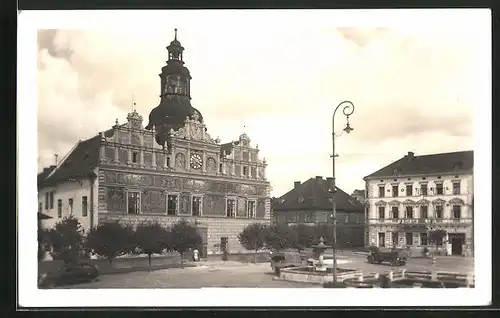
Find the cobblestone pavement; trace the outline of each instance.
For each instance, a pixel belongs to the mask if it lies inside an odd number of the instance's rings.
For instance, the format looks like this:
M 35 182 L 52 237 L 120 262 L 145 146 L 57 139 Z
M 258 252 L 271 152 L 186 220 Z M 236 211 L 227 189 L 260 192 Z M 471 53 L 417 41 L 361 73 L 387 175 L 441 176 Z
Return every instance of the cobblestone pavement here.
M 210 261 L 197 263 L 197 267 L 180 268 L 160 270 L 149 272 L 136 272 L 124 274 L 103 275 L 95 282 L 72 286 L 68 288 L 197 288 L 204 287 L 275 288 L 318 288 L 320 285 L 279 281 L 275 281 L 269 263 L 254 264 L 235 262 Z M 407 265 L 403 267 L 366 263 L 366 257 L 361 255 L 340 255 L 343 264 L 339 264 L 339 267 L 361 269 L 364 273 L 375 272 L 382 272 L 390 270 L 399 270 L 403 268 L 416 271 L 428 271 L 435 270 L 440 271 L 461 272 L 465 273 L 473 271 L 473 259 L 461 258 L 439 259 L 433 267 L 430 259 L 410 259 Z

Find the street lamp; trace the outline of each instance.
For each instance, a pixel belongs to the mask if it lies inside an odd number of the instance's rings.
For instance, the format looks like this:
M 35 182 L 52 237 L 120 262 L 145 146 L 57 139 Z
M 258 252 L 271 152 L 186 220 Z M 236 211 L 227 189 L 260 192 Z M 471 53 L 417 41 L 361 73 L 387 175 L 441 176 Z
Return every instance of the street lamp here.
M 334 123 L 335 115 L 338 109 L 343 105 L 343 114 L 346 116 L 347 120 L 346 126 L 343 130 L 341 134 L 344 132 L 349 133 L 354 129 L 350 127 L 349 121 L 349 117 L 354 111 L 354 104 L 349 101 L 343 101 L 336 107 L 333 113 L 332 120 L 332 171 L 332 208 L 333 212 L 332 216 L 333 226 L 333 242 L 332 246 L 333 252 L 333 281 L 334 285 L 337 281 L 336 277 L 337 271 L 336 246 L 337 243 L 336 232 L 336 204 L 335 195 L 336 191 L 335 178 L 335 136 L 335 127 Z

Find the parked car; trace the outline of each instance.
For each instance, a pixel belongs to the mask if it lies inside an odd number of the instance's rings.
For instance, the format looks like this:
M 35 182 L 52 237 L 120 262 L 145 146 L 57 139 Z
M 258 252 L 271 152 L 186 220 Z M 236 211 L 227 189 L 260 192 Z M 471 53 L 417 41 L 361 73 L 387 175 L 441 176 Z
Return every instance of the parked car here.
M 375 263 L 389 263 L 392 265 L 397 265 L 402 266 L 406 264 L 408 256 L 406 252 L 402 251 L 394 250 L 386 252 L 382 252 L 377 246 L 371 246 L 370 249 L 370 253 L 367 257 L 367 261 L 372 264 Z
M 77 263 L 69 263 L 64 265 L 55 271 L 55 272 L 43 274 L 40 278 L 39 285 L 42 288 L 49 288 L 66 285 L 89 282 L 95 280 L 99 276 L 99 272 L 97 266 L 88 263 L 82 262 Z

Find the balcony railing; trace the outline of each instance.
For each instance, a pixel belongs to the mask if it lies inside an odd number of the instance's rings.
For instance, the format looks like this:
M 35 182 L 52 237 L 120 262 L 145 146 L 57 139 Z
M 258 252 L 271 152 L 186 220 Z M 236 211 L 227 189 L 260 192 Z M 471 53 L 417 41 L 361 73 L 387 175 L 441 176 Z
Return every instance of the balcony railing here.
M 425 225 L 432 226 L 433 224 L 446 225 L 461 225 L 472 224 L 472 218 L 438 218 L 440 219 L 432 218 L 372 218 L 368 218 L 368 224 L 398 225 L 400 224 Z

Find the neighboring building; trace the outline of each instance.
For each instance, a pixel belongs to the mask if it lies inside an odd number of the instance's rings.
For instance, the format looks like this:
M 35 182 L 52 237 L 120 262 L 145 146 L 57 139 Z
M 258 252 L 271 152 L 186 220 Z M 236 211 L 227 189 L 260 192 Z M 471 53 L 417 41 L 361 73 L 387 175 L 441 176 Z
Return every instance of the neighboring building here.
M 427 233 L 430 228 L 438 228 L 445 229 L 448 233 L 444 241 L 450 243 L 452 254 L 461 255 L 472 255 L 473 231 L 472 212 L 474 183 L 473 176 L 473 151 L 457 152 L 415 156 L 413 152 L 364 178 L 366 185 L 368 203 L 366 209 L 367 220 L 368 220 L 365 244 L 389 247 L 396 246 L 400 247 L 410 246 L 415 250 L 429 245 Z
M 86 229 L 103 222 L 119 221 L 134 224 L 148 220 L 157 220 L 168 226 L 182 217 L 196 226 L 204 240 L 204 253 L 220 253 L 224 246 L 231 253 L 245 251 L 236 237 L 246 225 L 256 222 L 270 223 L 270 185 L 266 178 L 266 161 L 259 159 L 259 148 L 251 146 L 250 139 L 244 132 L 237 140 L 223 144 L 209 135 L 201 113 L 191 106 L 190 87 L 191 76 L 182 59 L 183 48 L 177 39 L 177 35 L 168 48 L 169 58 L 160 75 L 161 81 L 161 103 L 150 112 L 148 125 L 143 129 L 143 119 L 135 110 L 128 114 L 126 124 L 116 124 L 110 129 L 92 138 L 77 143 L 67 156 L 45 176 L 39 177 L 39 212 L 50 214 L 55 222 L 70 214 L 75 214 Z
M 365 204 L 365 190 L 361 190 L 355 189 L 351 195 L 351 196 L 357 200 L 362 204 Z
M 331 191 L 333 182 L 332 178 L 323 179 L 320 175 L 303 183 L 297 180 L 294 184 L 294 188 L 276 200 L 274 207 L 273 207 L 277 222 L 283 222 L 291 225 L 296 224 L 305 224 L 314 225 L 320 223 L 332 223 L 332 218 L 333 204 Z M 337 232 L 339 236 L 339 243 L 342 244 L 349 242 L 352 246 L 364 246 L 364 205 L 357 201 L 352 197 L 337 187 L 335 196 L 336 204 Z

